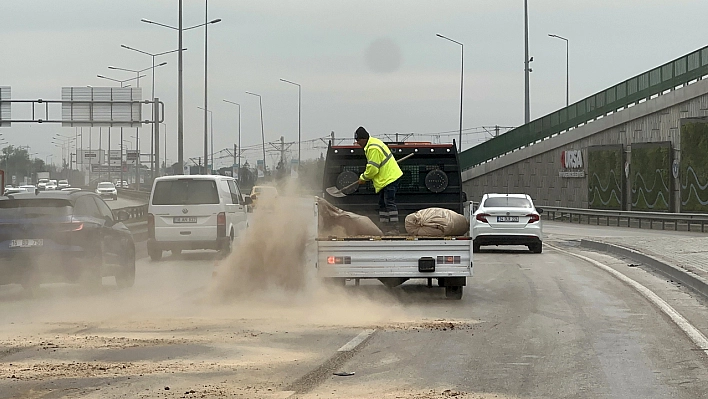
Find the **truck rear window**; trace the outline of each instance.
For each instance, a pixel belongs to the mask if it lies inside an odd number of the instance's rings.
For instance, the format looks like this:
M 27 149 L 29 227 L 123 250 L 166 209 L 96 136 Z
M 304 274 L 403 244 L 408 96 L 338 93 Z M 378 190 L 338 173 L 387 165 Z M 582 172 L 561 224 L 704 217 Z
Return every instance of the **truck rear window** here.
M 210 204 L 219 204 L 219 198 L 215 181 L 211 180 L 197 179 L 181 179 L 156 182 L 152 200 L 152 205 L 187 205 Z

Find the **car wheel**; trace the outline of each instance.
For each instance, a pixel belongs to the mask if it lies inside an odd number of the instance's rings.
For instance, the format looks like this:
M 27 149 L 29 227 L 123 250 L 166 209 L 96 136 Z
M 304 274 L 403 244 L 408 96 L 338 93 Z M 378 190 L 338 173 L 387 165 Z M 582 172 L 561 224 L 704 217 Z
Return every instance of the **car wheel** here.
M 148 254 L 152 261 L 157 261 L 161 260 L 162 256 L 162 249 L 156 247 L 151 245 L 148 245 Z
M 233 248 L 234 234 L 233 230 L 231 230 L 228 240 L 225 241 L 222 247 L 219 252 L 222 257 L 226 257 L 231 253 Z
M 542 242 L 540 242 L 538 243 L 532 244 L 528 246 L 530 251 L 533 253 L 542 253 Z
M 445 297 L 448 299 L 459 300 L 462 298 L 463 290 L 463 286 L 446 286 L 445 289 Z
M 125 255 L 121 262 L 121 269 L 115 276 L 116 285 L 120 288 L 128 288 L 133 286 L 135 281 L 135 251 L 134 247 L 132 247 L 125 251 Z

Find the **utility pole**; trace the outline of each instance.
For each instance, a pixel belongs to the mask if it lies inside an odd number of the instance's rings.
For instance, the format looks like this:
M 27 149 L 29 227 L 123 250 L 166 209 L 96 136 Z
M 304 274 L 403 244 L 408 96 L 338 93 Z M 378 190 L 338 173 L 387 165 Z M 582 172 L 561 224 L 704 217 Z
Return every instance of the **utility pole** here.
M 285 167 L 284 166 L 285 158 L 285 149 L 284 136 L 281 136 L 280 139 L 281 144 L 280 153 L 280 160 L 281 166 Z
M 499 125 L 495 125 L 495 137 L 498 137 L 499 136 L 499 132 L 500 128 Z

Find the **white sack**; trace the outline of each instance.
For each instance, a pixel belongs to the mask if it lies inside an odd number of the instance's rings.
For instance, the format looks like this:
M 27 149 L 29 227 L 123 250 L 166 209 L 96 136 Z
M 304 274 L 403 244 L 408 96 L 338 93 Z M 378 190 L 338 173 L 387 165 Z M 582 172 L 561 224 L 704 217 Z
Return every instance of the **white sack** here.
M 368 217 L 345 211 L 331 204 L 322 198 L 316 197 L 318 208 L 319 218 L 318 222 L 319 226 L 318 228 L 320 237 L 335 236 L 341 237 L 362 236 L 382 236 L 383 232 Z
M 406 216 L 405 221 L 405 229 L 410 234 L 418 236 L 436 237 L 449 236 L 462 236 L 468 231 L 469 227 L 467 219 L 462 215 L 451 210 L 440 208 L 426 208 Z

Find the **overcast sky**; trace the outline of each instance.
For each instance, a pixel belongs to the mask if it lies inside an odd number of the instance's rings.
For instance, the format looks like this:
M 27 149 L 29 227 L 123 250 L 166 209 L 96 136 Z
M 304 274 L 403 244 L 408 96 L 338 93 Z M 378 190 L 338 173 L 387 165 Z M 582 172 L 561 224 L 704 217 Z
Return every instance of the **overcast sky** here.
M 416 133 L 415 140 L 431 140 L 430 133 L 455 132 L 459 128 L 460 46 L 435 36 L 437 32 L 464 44 L 464 129 L 470 129 L 462 143 L 466 149 L 490 136 L 475 129 L 484 126 L 518 126 L 524 121 L 524 0 L 208 0 L 209 19 L 222 18 L 208 29 L 209 107 L 213 112 L 214 151 L 231 148 L 237 140 L 238 107 L 222 101 L 227 99 L 241 104 L 242 147 L 252 147 L 261 143 L 258 97 L 245 94 L 246 90 L 262 95 L 266 141 L 298 141 L 298 87 L 279 81 L 284 78 L 302 85 L 302 140 L 310 140 L 331 134 L 349 141 L 358 125 L 363 125 L 375 136 L 399 133 Z M 565 105 L 565 42 L 547 36 L 549 32 L 570 39 L 570 103 L 708 44 L 708 0 L 529 0 L 531 75 L 531 118 L 538 118 Z M 100 74 L 122 80 L 134 77 L 134 73 L 108 70 L 108 65 L 135 70 L 151 67 L 151 57 L 121 48 L 123 44 L 153 53 L 177 49 L 177 31 L 140 22 L 141 17 L 173 26 L 178 24 L 178 0 L 2 0 L 0 7 L 0 86 L 11 86 L 13 99 L 60 99 L 61 86 L 118 86 L 113 82 L 95 77 Z M 203 112 L 204 62 L 204 28 L 184 31 L 184 61 L 185 159 L 199 157 L 203 151 Z M 156 58 L 169 64 L 156 70 L 155 93 L 166 104 L 167 156 L 172 163 L 177 159 L 177 54 L 171 54 Z M 58 164 L 61 150 L 49 143 L 54 133 L 73 135 L 75 130 L 55 124 L 16 124 L 0 131 L 10 145 L 28 145 L 43 158 L 51 154 Z M 184 28 L 205 21 L 204 0 L 184 0 Z M 323 150 L 305 142 L 302 159 L 317 157 Z M 141 129 L 141 152 L 150 152 L 149 127 Z M 253 148 L 242 156 L 252 164 L 261 157 L 260 149 Z M 29 106 L 13 105 L 13 118 L 29 115 Z M 147 77 L 140 80 L 145 99 L 149 97 L 152 81 Z M 441 142 L 451 142 L 456 133 L 440 135 Z M 93 148 L 98 148 L 98 128 L 93 128 Z M 111 145 L 115 149 L 120 143 L 114 132 Z M 84 129 L 84 147 L 88 147 L 88 129 Z M 124 133 L 127 139 L 136 132 L 132 128 Z M 108 145 L 104 128 L 102 148 Z M 277 155 L 268 155 L 270 166 Z M 225 158 L 217 166 L 231 164 Z

